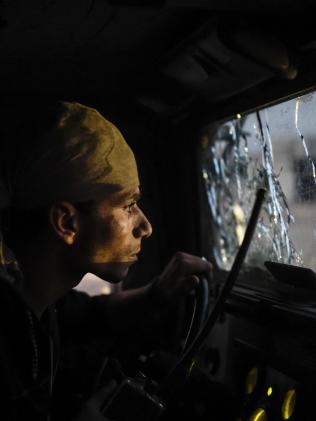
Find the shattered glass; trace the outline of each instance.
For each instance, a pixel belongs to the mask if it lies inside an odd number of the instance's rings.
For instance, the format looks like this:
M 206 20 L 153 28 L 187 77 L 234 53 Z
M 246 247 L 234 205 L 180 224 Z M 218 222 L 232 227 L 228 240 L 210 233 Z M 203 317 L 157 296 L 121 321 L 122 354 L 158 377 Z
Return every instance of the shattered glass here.
M 202 171 L 211 217 L 215 228 L 213 242 L 214 256 L 219 267 L 226 270 L 230 269 L 244 234 L 258 188 L 263 187 L 267 190 L 266 198 L 246 261 L 247 265 L 263 267 L 263 263 L 267 260 L 309 267 L 316 270 L 316 120 L 316 95 L 311 93 L 247 115 L 240 115 L 215 127 L 211 126 L 206 129 L 202 139 Z

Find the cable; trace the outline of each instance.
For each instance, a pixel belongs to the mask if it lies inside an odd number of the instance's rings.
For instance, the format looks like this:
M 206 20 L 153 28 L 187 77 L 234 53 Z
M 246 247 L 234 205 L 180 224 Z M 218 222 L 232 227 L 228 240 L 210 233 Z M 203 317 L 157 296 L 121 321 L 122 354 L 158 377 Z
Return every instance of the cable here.
M 192 334 L 192 331 L 195 319 L 196 312 L 197 306 L 197 300 L 196 296 L 193 296 L 193 303 L 192 314 L 191 318 L 190 323 L 186 337 L 184 341 L 183 349 L 182 350 L 181 355 L 185 355 L 184 354 L 190 343 L 190 339 Z
M 208 281 L 204 277 L 200 277 L 200 281 L 195 293 L 194 310 L 191 321 L 190 328 L 187 335 L 184 345 L 182 355 L 183 356 L 191 346 L 199 334 L 204 325 L 205 322 L 208 315 L 209 293 Z
M 172 383 L 173 378 L 177 379 L 177 369 L 186 368 L 189 375 L 190 373 L 190 368 L 194 362 L 194 358 L 197 353 L 207 338 L 216 322 L 219 315 L 222 311 L 226 300 L 234 284 L 237 279 L 251 242 L 257 223 L 265 195 L 265 189 L 259 189 L 257 193 L 256 198 L 243 241 L 236 256 L 231 270 L 218 297 L 209 317 L 203 329 L 193 342 L 189 349 L 170 371 L 164 384 L 160 385 L 163 389 L 168 383 Z

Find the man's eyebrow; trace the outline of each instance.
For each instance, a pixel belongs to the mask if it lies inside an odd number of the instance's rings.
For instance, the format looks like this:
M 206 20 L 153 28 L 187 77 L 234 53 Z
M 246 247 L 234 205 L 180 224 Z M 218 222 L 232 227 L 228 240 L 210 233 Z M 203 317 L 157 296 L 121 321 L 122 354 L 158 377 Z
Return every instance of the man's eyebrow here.
M 127 192 L 123 193 L 119 196 L 118 201 L 121 202 L 128 200 L 134 200 L 136 201 L 140 200 L 141 196 L 141 193 L 139 192 Z

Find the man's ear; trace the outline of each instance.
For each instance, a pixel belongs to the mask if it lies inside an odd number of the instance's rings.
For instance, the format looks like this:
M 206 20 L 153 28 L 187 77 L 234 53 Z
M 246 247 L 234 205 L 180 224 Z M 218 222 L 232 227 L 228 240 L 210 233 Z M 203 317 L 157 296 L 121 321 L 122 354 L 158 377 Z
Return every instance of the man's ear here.
M 79 231 L 79 215 L 77 210 L 74 205 L 68 202 L 64 201 L 54 203 L 49 210 L 49 217 L 51 225 L 54 231 L 61 240 L 66 244 L 70 245 L 74 244 L 77 235 Z

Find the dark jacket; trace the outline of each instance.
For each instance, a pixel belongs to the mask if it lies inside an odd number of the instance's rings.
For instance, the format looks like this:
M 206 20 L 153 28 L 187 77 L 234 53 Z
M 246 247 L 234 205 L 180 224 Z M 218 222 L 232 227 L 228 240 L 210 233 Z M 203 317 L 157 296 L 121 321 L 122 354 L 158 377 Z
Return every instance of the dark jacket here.
M 0 400 L 1 404 L 0 415 L 1 421 L 42 420 L 49 421 L 53 406 L 56 419 L 69 419 L 70 412 L 65 409 L 64 416 L 61 410 L 61 395 L 74 412 L 79 401 L 92 390 L 94 378 L 106 352 L 112 342 L 111 338 L 104 341 L 106 329 L 105 317 L 102 317 L 107 297 L 98 297 L 92 298 L 83 293 L 72 291 L 53 307 L 48 309 L 39 321 L 27 305 L 15 287 L 7 280 L 0 277 Z M 90 343 L 102 338 L 102 346 L 98 348 L 98 357 L 89 357 L 83 350 Z M 77 373 L 77 378 L 73 378 L 67 387 L 64 379 L 70 379 L 73 373 Z M 94 368 L 89 367 L 90 362 L 94 362 Z M 69 389 L 69 399 L 64 395 Z M 87 373 L 92 377 L 89 384 Z M 80 381 L 86 386 L 81 388 Z M 74 396 L 79 399 L 74 403 Z M 78 366 L 82 368 L 78 372 Z

